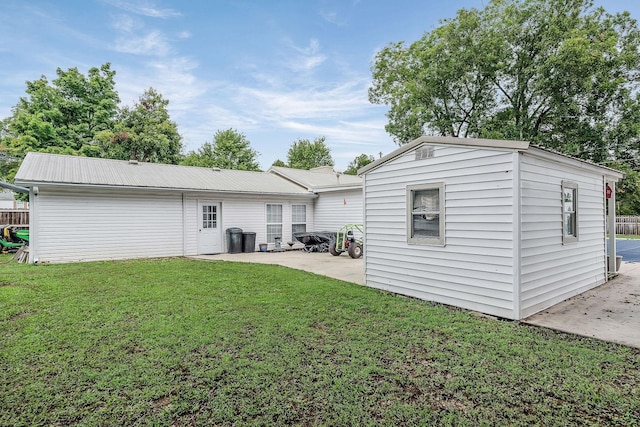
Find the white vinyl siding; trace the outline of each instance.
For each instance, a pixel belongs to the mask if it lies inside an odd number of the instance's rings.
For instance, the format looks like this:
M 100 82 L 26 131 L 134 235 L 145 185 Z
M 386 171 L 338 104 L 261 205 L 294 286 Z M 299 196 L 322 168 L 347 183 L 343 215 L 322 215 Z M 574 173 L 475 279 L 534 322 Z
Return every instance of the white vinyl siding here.
M 365 272 L 367 285 L 411 296 L 463 307 L 509 318 L 513 318 L 513 172 L 514 152 L 451 146 L 434 145 L 433 157 L 417 160 L 414 152 L 410 151 L 365 174 Z M 422 184 L 426 182 L 443 182 L 446 246 L 415 245 L 407 243 L 407 186 Z
M 201 195 L 201 198 L 213 199 L 222 203 L 220 216 L 223 238 L 226 239 L 225 230 L 231 227 L 237 227 L 242 228 L 243 232 L 256 232 L 256 251 L 260 243 L 267 243 L 266 211 L 265 202 L 283 206 L 282 212 L 283 228 L 282 242 L 295 241 L 291 234 L 292 214 L 292 205 L 302 205 L 301 201 L 294 201 L 282 198 L 266 197 L 238 197 Z M 187 197 L 185 218 L 187 224 L 197 224 L 197 203 L 198 195 L 192 194 Z M 197 227 L 186 226 L 186 245 L 185 253 L 189 255 L 195 254 L 197 250 Z M 307 213 L 307 227 L 313 227 L 313 208 L 310 202 L 305 204 Z M 223 246 L 223 252 L 227 252 L 228 242 L 224 241 Z
M 521 163 L 521 278 L 521 315 L 525 317 L 598 285 L 606 281 L 605 257 L 604 192 L 603 177 L 577 168 L 559 167 L 556 163 L 529 155 L 523 155 Z M 564 233 L 562 183 L 569 179 L 579 190 L 576 209 L 579 213 L 576 225 L 580 239 L 569 245 L 563 244 Z
M 34 256 L 40 262 L 66 262 L 172 256 L 183 255 L 182 198 L 180 193 L 160 193 L 129 191 L 85 191 L 53 190 L 41 185 L 36 204 L 37 208 L 33 238 Z
M 363 224 L 363 204 L 362 189 L 355 190 L 346 190 L 327 192 L 321 192 L 315 202 L 314 210 L 315 228 L 308 227 L 307 230 L 322 231 L 336 231 L 345 224 Z

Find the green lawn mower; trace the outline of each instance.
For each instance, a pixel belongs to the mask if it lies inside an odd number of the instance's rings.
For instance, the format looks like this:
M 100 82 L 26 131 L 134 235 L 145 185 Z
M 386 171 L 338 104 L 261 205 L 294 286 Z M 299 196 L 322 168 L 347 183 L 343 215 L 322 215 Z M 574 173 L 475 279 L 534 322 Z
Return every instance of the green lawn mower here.
M 356 259 L 361 257 L 363 253 L 363 241 L 361 237 L 357 237 L 354 231 L 359 232 L 359 236 L 363 235 L 363 224 L 346 224 L 337 231 L 335 238 L 329 246 L 329 251 L 332 255 L 337 256 L 344 252 L 348 253 L 350 257 Z
M 16 253 L 20 247 L 28 245 L 29 241 L 29 229 L 20 229 L 14 226 L 6 225 L 0 225 L 0 253 Z

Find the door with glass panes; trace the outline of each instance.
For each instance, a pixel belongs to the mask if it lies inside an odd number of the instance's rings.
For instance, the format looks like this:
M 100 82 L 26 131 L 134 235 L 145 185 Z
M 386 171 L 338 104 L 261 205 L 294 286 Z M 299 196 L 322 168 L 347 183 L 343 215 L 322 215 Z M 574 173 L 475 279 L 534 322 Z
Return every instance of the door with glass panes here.
M 221 252 L 221 228 L 220 203 L 209 201 L 205 201 L 199 200 L 198 205 L 198 254 L 212 254 Z

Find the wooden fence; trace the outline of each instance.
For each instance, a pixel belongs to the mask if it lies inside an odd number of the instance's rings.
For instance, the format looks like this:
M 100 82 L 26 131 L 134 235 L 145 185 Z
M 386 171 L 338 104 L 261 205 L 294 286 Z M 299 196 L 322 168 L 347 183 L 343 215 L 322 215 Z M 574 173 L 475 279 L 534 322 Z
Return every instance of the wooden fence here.
M 640 216 L 617 216 L 616 219 L 616 234 L 636 235 L 640 235 Z
M 29 210 L 0 209 L 0 225 L 5 225 L 28 226 L 29 224 Z

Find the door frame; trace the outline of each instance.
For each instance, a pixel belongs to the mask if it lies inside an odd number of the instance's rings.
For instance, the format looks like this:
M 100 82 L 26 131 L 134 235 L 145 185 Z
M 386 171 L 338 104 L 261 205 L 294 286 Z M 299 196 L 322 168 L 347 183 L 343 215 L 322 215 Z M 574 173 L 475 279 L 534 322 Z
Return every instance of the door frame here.
M 222 222 L 222 202 L 211 199 L 197 199 L 196 204 L 196 217 L 197 243 L 197 249 L 196 251 L 198 255 L 218 253 L 223 253 L 223 243 Z M 202 246 L 201 243 L 203 238 L 201 233 L 203 217 L 202 216 L 202 211 L 201 207 L 207 205 L 216 205 L 216 228 L 218 231 L 217 246 L 216 244 L 217 250 L 213 252 L 201 250 Z

